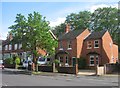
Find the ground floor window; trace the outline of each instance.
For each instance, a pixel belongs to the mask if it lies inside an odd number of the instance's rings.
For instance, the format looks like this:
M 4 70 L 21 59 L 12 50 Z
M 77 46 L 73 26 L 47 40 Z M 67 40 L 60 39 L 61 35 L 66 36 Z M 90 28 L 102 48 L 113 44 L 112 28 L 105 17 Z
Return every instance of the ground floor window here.
M 68 63 L 68 57 L 66 55 L 66 63 Z
M 96 57 L 96 65 L 100 64 L 99 63 L 99 59 L 97 55 Z
M 3 59 L 11 58 L 11 54 L 9 53 L 5 53 L 3 57 Z
M 65 66 L 69 66 L 68 61 L 68 57 L 66 55 Z
M 60 63 L 63 62 L 63 57 L 60 56 L 59 59 Z
M 90 56 L 90 66 L 94 66 L 94 56 Z

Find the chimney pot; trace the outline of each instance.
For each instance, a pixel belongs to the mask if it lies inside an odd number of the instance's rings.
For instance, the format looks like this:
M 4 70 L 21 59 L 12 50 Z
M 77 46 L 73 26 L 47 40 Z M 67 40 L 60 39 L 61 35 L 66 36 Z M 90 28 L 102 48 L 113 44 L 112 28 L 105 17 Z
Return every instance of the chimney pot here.
M 64 32 L 68 33 L 70 30 L 70 24 L 66 24 L 66 31 Z

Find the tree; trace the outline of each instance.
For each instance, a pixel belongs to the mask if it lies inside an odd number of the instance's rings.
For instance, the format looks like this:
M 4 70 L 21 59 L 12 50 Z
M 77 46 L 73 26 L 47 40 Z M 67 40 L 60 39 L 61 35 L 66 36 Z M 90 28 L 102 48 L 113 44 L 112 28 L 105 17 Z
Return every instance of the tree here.
M 66 18 L 65 22 L 55 27 L 53 31 L 54 33 L 57 37 L 62 34 L 65 33 L 66 24 L 70 24 L 72 30 L 73 29 L 82 30 L 86 28 L 89 28 L 90 23 L 90 19 L 91 13 L 88 11 L 82 11 L 77 14 L 78 13 L 72 13 L 66 17 Z
M 65 23 L 61 23 L 61 24 L 57 26 L 52 30 L 53 32 L 56 36 L 57 37 L 62 34 L 65 33 L 65 29 L 66 27 Z
M 99 8 L 94 11 L 91 16 L 91 29 L 95 31 L 99 31 L 104 30 L 104 29 L 109 31 L 113 39 L 117 41 L 118 36 L 116 35 L 118 30 L 118 18 L 119 18 L 118 14 L 118 10 L 119 9 L 110 7 L 106 7 L 104 8 Z
M 15 22 L 16 23 L 8 28 L 13 29 L 9 32 L 12 33 L 14 36 L 12 43 L 17 43 L 15 42 L 22 43 L 22 48 L 26 50 L 30 50 L 33 53 L 34 57 L 34 64 L 37 60 L 36 61 L 37 55 L 37 49 L 42 49 L 47 51 L 50 55 L 54 54 L 55 50 L 54 48 L 57 46 L 57 42 L 53 39 L 49 31 L 50 29 L 49 25 L 48 27 L 49 23 L 49 22 L 45 20 L 45 17 L 44 17 L 37 12 L 35 12 L 32 14 L 33 13 L 28 14 L 28 16 L 26 19 L 24 15 L 18 14 L 17 14 Z
M 75 13 L 72 13 L 66 17 L 66 21 L 65 22 L 70 24 L 71 26 L 71 28 L 75 29 L 79 29 L 79 30 L 87 28 L 89 28 L 90 22 L 91 12 L 87 11 L 82 11 L 77 14 Z

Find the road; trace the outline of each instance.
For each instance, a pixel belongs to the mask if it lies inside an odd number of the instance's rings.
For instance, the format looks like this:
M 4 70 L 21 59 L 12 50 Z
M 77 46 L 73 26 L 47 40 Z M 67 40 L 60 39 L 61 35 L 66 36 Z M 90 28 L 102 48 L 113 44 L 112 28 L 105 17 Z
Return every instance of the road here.
M 58 75 L 47 76 L 46 74 L 46 76 L 40 75 L 32 75 L 18 74 L 12 73 L 5 70 L 1 71 L 3 72 L 0 72 L 1 75 L 2 73 L 2 86 L 118 86 L 118 77 L 116 76 L 110 76 L 112 77 L 106 76 L 85 76 L 81 75 L 77 76 L 71 75 L 64 76 Z

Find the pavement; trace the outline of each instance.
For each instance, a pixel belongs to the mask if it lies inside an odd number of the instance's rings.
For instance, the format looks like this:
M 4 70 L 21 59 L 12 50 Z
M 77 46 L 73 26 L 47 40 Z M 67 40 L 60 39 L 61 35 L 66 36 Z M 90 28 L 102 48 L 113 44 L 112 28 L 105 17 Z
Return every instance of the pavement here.
M 96 74 L 95 70 L 79 70 L 78 75 L 89 75 L 87 76 L 95 75 Z
M 96 76 L 95 73 L 95 71 L 93 70 L 80 70 L 77 75 L 73 74 L 57 73 L 57 72 L 52 73 L 54 72 L 36 72 L 28 71 L 27 69 L 21 70 L 23 69 L 14 69 L 6 68 L 2 71 L 6 72 L 18 74 L 22 74 L 31 75 L 36 75 L 49 76 L 59 76 L 57 75 L 62 76 L 69 76 L 67 75 L 71 76 L 69 75 L 76 76 Z M 118 76 L 118 74 L 106 74 L 104 75 L 100 75 L 103 76 Z

